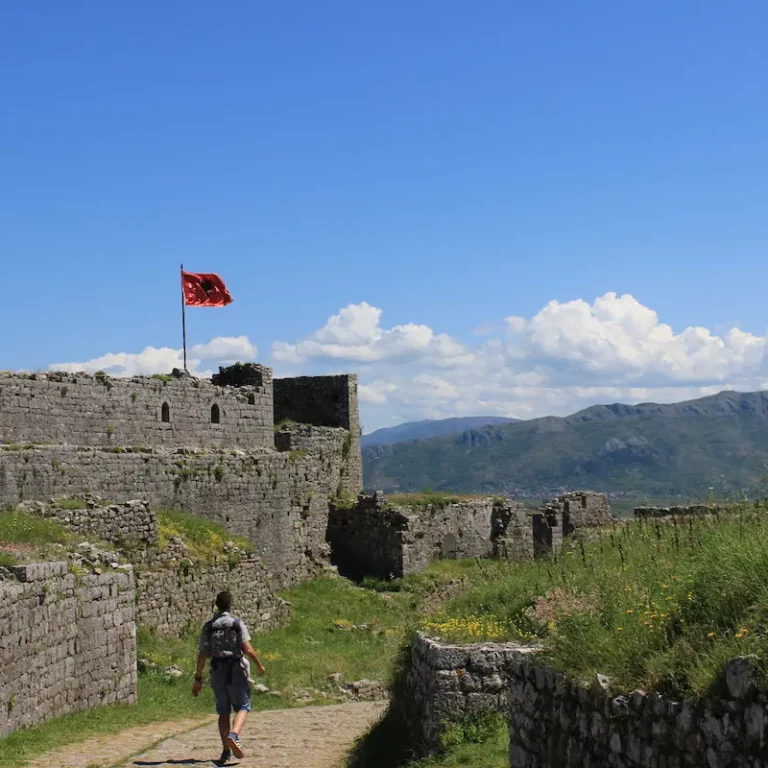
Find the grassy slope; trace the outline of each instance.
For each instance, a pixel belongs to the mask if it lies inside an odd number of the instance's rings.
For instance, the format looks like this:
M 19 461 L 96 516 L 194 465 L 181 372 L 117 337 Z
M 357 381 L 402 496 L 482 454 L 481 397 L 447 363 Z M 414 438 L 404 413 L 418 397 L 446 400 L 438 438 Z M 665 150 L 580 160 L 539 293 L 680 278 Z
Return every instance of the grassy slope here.
M 647 407 L 596 407 L 564 419 L 552 417 L 477 430 L 468 437 L 469 433 L 364 450 L 365 487 L 412 492 L 426 487 L 467 492 L 523 492 L 535 495 L 546 495 L 563 487 L 589 487 L 596 490 L 619 491 L 663 497 L 678 495 L 705 495 L 711 486 L 721 487 L 723 476 L 728 477 L 730 486 L 737 489 L 760 482 L 768 465 L 768 395 L 764 393 L 740 394 L 728 393 L 683 404 Z
M 734 656 L 754 654 L 759 669 L 768 674 L 768 506 L 743 508 L 721 519 L 691 521 L 678 525 L 632 524 L 583 547 L 577 546 L 555 561 L 539 561 L 528 565 L 482 564 L 483 575 L 471 574 L 474 587 L 445 606 L 442 615 L 427 622 L 431 633 L 454 639 L 512 638 L 535 639 L 543 644 L 548 661 L 574 678 L 589 680 L 598 672 L 611 676 L 617 689 L 656 689 L 683 696 L 705 694 L 726 661 Z

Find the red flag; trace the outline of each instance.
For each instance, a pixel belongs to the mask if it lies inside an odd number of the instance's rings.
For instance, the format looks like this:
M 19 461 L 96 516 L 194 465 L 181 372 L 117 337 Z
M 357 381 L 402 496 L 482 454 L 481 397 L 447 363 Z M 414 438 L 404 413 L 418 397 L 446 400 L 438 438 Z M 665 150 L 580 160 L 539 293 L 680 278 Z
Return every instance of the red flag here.
M 182 271 L 182 285 L 185 304 L 189 306 L 218 307 L 229 305 L 233 300 L 224 283 L 218 275 L 211 273 L 206 274 L 186 272 Z

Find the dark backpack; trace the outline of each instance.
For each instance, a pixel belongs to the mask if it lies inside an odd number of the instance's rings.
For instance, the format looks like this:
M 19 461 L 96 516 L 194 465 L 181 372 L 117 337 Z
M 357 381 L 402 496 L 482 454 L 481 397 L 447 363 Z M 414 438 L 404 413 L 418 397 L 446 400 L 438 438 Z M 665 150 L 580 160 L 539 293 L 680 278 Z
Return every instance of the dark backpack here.
M 216 619 L 212 620 L 208 625 L 208 642 L 212 659 L 218 659 L 222 660 L 227 659 L 239 660 L 243 657 L 242 646 L 242 630 L 239 618 L 233 618 L 233 622 L 231 626 L 225 627 L 214 627 Z

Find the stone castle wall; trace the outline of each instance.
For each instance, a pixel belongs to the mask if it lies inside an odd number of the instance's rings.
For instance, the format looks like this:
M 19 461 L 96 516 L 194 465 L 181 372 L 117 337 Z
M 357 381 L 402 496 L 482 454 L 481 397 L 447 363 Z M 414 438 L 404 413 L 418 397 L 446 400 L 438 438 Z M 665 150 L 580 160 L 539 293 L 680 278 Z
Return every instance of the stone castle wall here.
M 249 538 L 280 587 L 318 575 L 330 554 L 325 538 L 328 521 L 328 503 L 341 489 L 345 463 L 343 450 L 349 434 L 345 429 L 293 427 L 303 448 L 283 452 L 197 451 L 116 452 L 99 448 L 78 449 L 47 447 L 18 450 L 0 447 L 0 505 L 13 505 L 25 500 L 93 493 L 106 499 L 139 498 L 148 500 L 154 508 L 177 508 L 215 520 L 232 533 Z
M 480 557 L 487 557 L 493 555 L 493 541 L 494 521 L 497 511 L 493 499 L 482 499 L 442 505 L 438 504 L 410 507 L 390 504 L 382 494 L 360 498 L 353 508 L 332 508 L 328 528 L 328 537 L 334 560 L 340 571 L 358 577 L 368 574 L 384 577 L 400 577 L 424 570 L 432 560 Z
M 345 467 L 343 489 L 344 493 L 356 495 L 363 489 L 362 463 L 360 441 L 361 430 L 358 401 L 358 379 L 356 374 L 345 375 L 284 378 L 274 380 L 274 417 L 276 425 L 287 420 L 318 426 L 342 428 L 349 432 L 349 441 L 344 448 Z
M 342 574 L 357 578 L 370 574 L 385 578 L 404 576 L 424 570 L 430 562 L 441 559 L 501 557 L 513 562 L 529 559 L 534 555 L 534 530 L 530 514 L 521 504 L 507 500 L 487 498 L 467 500 L 453 503 L 412 506 L 390 503 L 383 494 L 378 493 L 371 496 L 360 496 L 355 506 L 331 506 L 328 528 L 328 539 L 333 555 L 333 561 Z
M 34 377 L 0 373 L 0 444 L 47 444 L 81 446 L 170 446 L 271 448 L 273 444 L 273 394 L 270 368 L 262 368 L 262 386 L 241 388 L 215 386 L 209 381 L 185 376 L 165 381 L 154 377 L 113 378 L 61 373 L 35 374 Z M 211 421 L 214 407 L 218 408 L 218 424 Z
M 215 595 L 222 590 L 230 591 L 233 598 L 233 612 L 242 618 L 252 633 L 268 631 L 285 625 L 290 617 L 290 605 L 276 596 L 271 588 L 269 575 L 260 559 L 243 559 L 236 564 L 204 564 L 196 563 L 189 567 L 165 567 L 137 568 L 135 573 L 137 598 L 136 621 L 138 626 L 149 629 L 158 635 L 177 637 L 189 628 L 199 630 L 212 614 Z
M 574 491 L 558 497 L 545 504 L 542 509 L 545 514 L 555 514 L 561 521 L 563 535 L 567 536 L 576 530 L 607 525 L 613 520 L 608 495 L 589 491 Z
M 0 737 L 53 717 L 112 703 L 133 703 L 136 699 L 136 660 L 133 575 L 126 572 L 113 572 L 78 579 L 67 571 L 66 562 L 32 564 L 15 568 L 19 578 L 0 581 L 0 621 L 4 629 L 0 635 Z
M 152 546 L 157 544 L 157 521 L 149 506 L 148 502 L 137 500 L 114 504 L 103 505 L 100 499 L 90 497 L 83 500 L 84 507 L 80 509 L 69 509 L 61 507 L 61 500 L 52 502 L 29 501 L 19 505 L 20 509 L 39 516 L 57 520 L 65 525 L 72 531 L 84 537 L 90 537 L 120 545 L 139 545 Z

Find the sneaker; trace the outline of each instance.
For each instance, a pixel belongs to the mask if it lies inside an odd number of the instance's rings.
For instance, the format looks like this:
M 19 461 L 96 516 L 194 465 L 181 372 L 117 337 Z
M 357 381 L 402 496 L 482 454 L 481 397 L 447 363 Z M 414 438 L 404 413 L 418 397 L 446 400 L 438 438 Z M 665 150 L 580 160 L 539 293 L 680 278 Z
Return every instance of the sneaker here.
M 220 757 L 218 761 L 217 760 L 217 765 L 222 766 L 226 765 L 230 761 L 232 753 L 230 749 L 225 748 L 222 752 Z
M 236 758 L 241 759 L 244 757 L 244 753 L 242 749 L 238 734 L 231 732 L 228 736 L 226 740 L 226 744 L 228 748 L 232 751 Z

